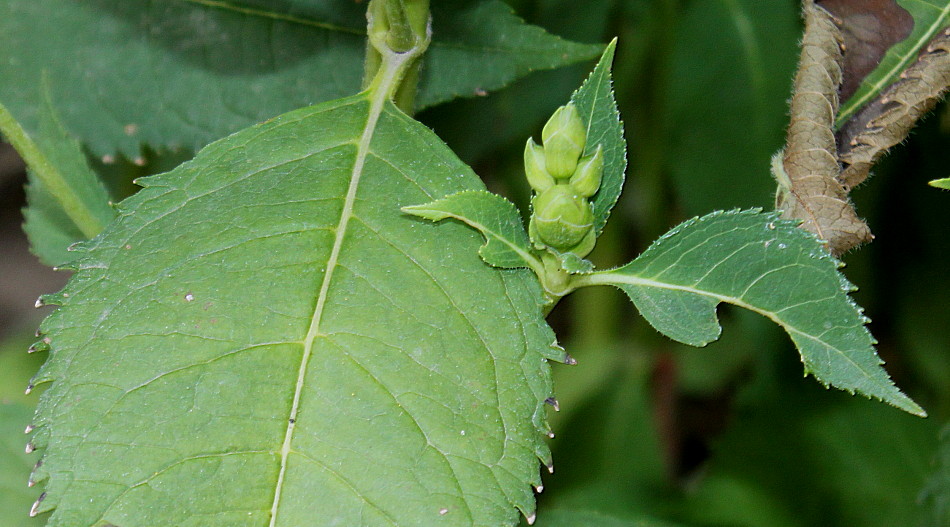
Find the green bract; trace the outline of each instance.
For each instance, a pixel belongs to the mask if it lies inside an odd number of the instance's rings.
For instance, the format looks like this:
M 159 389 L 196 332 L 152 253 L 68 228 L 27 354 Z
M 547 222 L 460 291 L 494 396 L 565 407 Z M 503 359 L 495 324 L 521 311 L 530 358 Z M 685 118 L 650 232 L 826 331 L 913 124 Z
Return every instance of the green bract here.
M 570 186 L 580 195 L 588 198 L 593 196 L 599 188 L 601 182 L 603 170 L 603 149 L 599 144 L 597 149 L 593 155 L 582 158 L 577 168 L 569 181 Z
M 524 154 L 524 160 L 526 177 L 532 189 L 537 192 L 542 192 L 556 183 L 555 179 L 548 173 L 546 169 L 544 148 L 534 142 L 530 137 L 527 142 Z
M 532 236 L 536 244 L 545 245 L 564 251 L 570 250 L 580 242 L 593 228 L 593 215 L 590 205 L 585 198 L 577 194 L 570 185 L 562 184 L 557 184 L 538 195 L 533 199 L 534 212 L 531 222 Z
M 576 168 L 578 160 L 583 151 L 586 144 L 586 131 L 575 106 L 569 103 L 556 111 L 544 126 L 542 133 L 547 171 L 556 179 L 565 179 L 570 178 Z

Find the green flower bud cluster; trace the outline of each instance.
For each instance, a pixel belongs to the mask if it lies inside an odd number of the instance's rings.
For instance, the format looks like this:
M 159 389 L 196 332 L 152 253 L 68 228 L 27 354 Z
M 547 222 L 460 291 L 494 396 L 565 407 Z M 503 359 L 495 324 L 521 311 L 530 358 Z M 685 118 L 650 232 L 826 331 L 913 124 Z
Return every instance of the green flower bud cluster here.
M 532 199 L 533 213 L 530 220 L 529 233 L 535 248 L 542 249 L 549 247 L 561 253 L 571 252 L 583 258 L 593 249 L 596 240 L 593 212 L 589 199 L 599 190 L 603 169 L 603 154 L 600 145 L 592 155 L 582 157 L 586 142 L 586 130 L 575 106 L 569 104 L 558 109 L 542 129 L 542 147 L 529 138 L 525 150 L 525 170 L 528 181 L 535 193 Z

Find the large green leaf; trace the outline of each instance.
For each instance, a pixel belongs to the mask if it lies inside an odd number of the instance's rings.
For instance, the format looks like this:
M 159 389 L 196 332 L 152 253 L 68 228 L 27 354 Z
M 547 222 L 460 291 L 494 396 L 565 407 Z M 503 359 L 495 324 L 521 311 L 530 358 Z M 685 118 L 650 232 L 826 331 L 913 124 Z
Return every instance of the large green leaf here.
M 39 79 L 45 74 L 67 129 L 74 133 L 98 155 L 111 154 L 118 150 L 134 158 L 141 145 L 199 147 L 227 134 L 294 108 L 353 94 L 358 90 L 363 72 L 365 44 L 365 3 L 342 0 L 258 0 L 247 2 L 196 0 L 153 2 L 119 0 L 86 0 L 81 2 L 0 0 L 0 99 L 31 130 L 35 128 Z M 533 70 L 551 68 L 595 57 L 601 46 L 571 43 L 522 22 L 502 2 L 494 0 L 475 2 L 459 0 L 451 2 L 433 2 L 433 40 L 422 75 L 418 104 L 425 107 L 460 96 L 471 96 L 499 88 Z
M 677 341 L 700 347 L 717 339 L 721 330 L 716 314 L 718 303 L 725 302 L 748 309 L 767 317 L 784 328 L 798 348 L 807 373 L 813 374 L 822 383 L 880 399 L 911 413 L 926 415 L 920 407 L 896 388 L 884 370 L 873 346 L 875 341 L 864 325 L 868 321 L 847 294 L 855 288 L 838 272 L 839 263 L 826 252 L 814 236 L 796 227 L 796 223 L 778 220 L 774 214 L 744 211 L 724 213 L 719 212 L 685 222 L 662 237 L 634 261 L 618 269 L 596 273 L 577 281 L 586 285 L 607 284 L 617 286 L 630 297 L 646 320 L 660 332 Z
M 541 289 L 530 270 L 493 270 L 477 256 L 481 236 L 459 223 L 432 225 L 402 213 L 400 207 L 484 186 L 426 127 L 402 115 L 378 90 L 292 112 L 214 143 L 176 171 L 144 180 L 145 188 L 119 206 L 120 215 L 104 233 L 81 248 L 72 281 L 50 300 L 63 304 L 41 327 L 52 340 L 51 358 L 33 382 L 52 383 L 41 399 L 34 442 L 45 449 L 42 477 L 48 478 L 46 496 L 37 510 L 53 510 L 50 526 L 103 525 L 301 526 L 306 525 L 516 525 L 518 511 L 531 516 L 540 463 L 552 462 L 541 432 L 546 431 L 543 401 L 552 394 L 547 358 L 560 353 L 540 313 Z
M 26 484 L 34 461 L 24 452 L 25 436 L 22 431 L 29 424 L 32 411 L 31 406 L 21 403 L 0 402 L 0 512 L 0 527 L 23 527 L 44 525 L 42 518 L 30 518 L 29 513 L 31 504 L 35 498 L 34 493 Z
M 898 80 L 902 72 L 916 60 L 921 48 L 941 30 L 950 25 L 950 0 L 897 0 L 898 4 L 910 12 L 914 20 L 914 28 L 906 39 L 890 48 L 874 70 L 864 78 L 856 93 L 843 103 L 836 119 L 836 125 L 841 126 L 865 105 L 880 95 L 883 90 Z

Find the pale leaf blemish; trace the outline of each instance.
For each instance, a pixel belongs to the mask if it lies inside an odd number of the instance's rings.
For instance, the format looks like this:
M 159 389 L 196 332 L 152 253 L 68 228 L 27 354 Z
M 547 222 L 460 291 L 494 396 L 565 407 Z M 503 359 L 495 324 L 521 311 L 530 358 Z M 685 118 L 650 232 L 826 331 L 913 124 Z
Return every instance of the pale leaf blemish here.
M 438 510 L 439 514 L 444 516 L 445 515 L 449 512 L 449 509 L 444 507 Z

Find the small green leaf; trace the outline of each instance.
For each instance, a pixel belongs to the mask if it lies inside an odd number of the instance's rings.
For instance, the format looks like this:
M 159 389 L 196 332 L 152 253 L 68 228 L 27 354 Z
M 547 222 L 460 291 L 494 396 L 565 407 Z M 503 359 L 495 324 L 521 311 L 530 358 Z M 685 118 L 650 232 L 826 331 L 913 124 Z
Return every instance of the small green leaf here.
M 157 3 L 104 0 L 65 3 L 59 0 L 0 0 L 0 99 L 30 132 L 35 131 L 40 98 L 36 88 L 45 71 L 63 124 L 98 156 L 120 152 L 136 158 L 143 143 L 158 148 L 197 148 L 247 126 L 300 107 L 353 94 L 360 89 L 366 45 L 366 3 L 349 0 L 237 2 L 230 0 L 191 0 Z M 497 89 L 533 71 L 558 67 L 595 57 L 603 46 L 565 41 L 519 19 L 505 3 L 496 0 L 472 1 L 433 2 L 433 41 L 424 63 L 417 102 L 420 108 Z
M 842 105 L 836 119 L 836 126 L 840 127 L 864 106 L 880 95 L 883 90 L 899 79 L 901 73 L 917 59 L 920 49 L 940 31 L 950 25 L 950 0 L 897 0 L 898 4 L 910 12 L 914 19 L 914 27 L 910 35 L 905 40 L 890 48 L 879 64 L 863 81 L 855 94 Z
M 939 179 L 930 181 L 928 185 L 938 188 L 950 190 L 950 178 Z
M 608 45 L 596 67 L 588 78 L 571 98 L 587 128 L 586 146 L 583 155 L 592 157 L 601 146 L 603 158 L 603 172 L 599 190 L 592 200 L 595 232 L 599 235 L 605 226 L 611 210 L 616 203 L 622 189 L 625 177 L 626 161 L 626 145 L 623 133 L 623 129 L 613 92 L 611 70 L 616 44 L 615 40 Z
M 617 269 L 578 277 L 578 285 L 608 284 L 616 286 L 628 294 L 643 316 L 659 331 L 680 342 L 700 346 L 717 339 L 720 330 L 715 307 L 723 301 L 757 312 L 783 327 L 798 348 L 807 373 L 813 374 L 821 383 L 882 400 L 913 414 L 924 416 L 924 410 L 896 388 L 884 370 L 873 346 L 875 341 L 865 327 L 867 320 L 847 294 L 854 289 L 838 271 L 839 263 L 826 252 L 814 236 L 798 228 L 794 222 L 779 220 L 775 215 L 751 211 L 715 213 L 685 222 L 662 237 L 631 263 Z
M 571 274 L 588 273 L 594 269 L 593 263 L 586 259 L 572 252 L 560 252 L 553 248 L 549 247 L 546 250 L 555 256 L 560 264 L 561 268 Z
M 543 266 L 537 257 L 533 255 L 524 225 L 515 205 L 503 197 L 484 190 L 460 192 L 426 204 L 403 207 L 403 212 L 437 222 L 447 218 L 457 219 L 476 229 L 484 235 L 486 243 L 479 249 L 479 253 L 485 262 L 496 267 L 509 268 L 527 267 L 536 270 L 541 270 Z
M 46 264 L 52 266 L 62 265 L 73 258 L 66 250 L 72 244 L 96 236 L 116 215 L 109 203 L 109 194 L 96 174 L 90 167 L 79 143 L 67 133 L 59 121 L 50 101 L 46 100 L 41 108 L 39 128 L 35 134 L 29 135 L 5 108 L 0 104 L 0 128 L 29 166 L 27 192 L 28 206 L 24 212 L 25 221 L 24 228 L 31 243 L 31 249 Z

